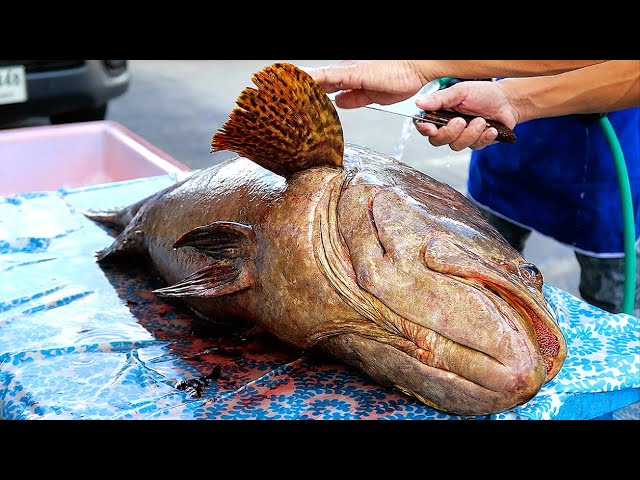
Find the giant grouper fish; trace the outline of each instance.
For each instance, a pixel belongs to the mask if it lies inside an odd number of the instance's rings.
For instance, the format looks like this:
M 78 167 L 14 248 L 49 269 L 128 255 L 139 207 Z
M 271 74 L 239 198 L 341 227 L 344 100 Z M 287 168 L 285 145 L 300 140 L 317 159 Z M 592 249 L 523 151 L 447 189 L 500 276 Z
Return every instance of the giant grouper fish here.
M 276 62 L 252 76 L 253 86 L 243 89 L 226 123 L 213 135 L 211 151 L 230 150 L 239 156 L 195 173 L 190 177 L 124 209 L 89 213 L 92 219 L 122 229 L 112 245 L 97 254 L 98 262 L 116 261 L 123 254 L 146 255 L 168 286 L 155 291 L 159 296 L 180 298 L 199 315 L 218 322 L 238 319 L 258 325 L 288 344 L 304 350 L 319 349 L 358 369 L 382 385 L 398 389 L 441 411 L 464 416 L 484 415 L 505 411 L 529 401 L 560 370 L 566 355 L 566 342 L 542 294 L 543 279 L 538 269 L 515 251 L 460 192 L 386 155 L 361 146 L 345 144 L 338 114 L 322 88 L 305 72 L 290 64 Z

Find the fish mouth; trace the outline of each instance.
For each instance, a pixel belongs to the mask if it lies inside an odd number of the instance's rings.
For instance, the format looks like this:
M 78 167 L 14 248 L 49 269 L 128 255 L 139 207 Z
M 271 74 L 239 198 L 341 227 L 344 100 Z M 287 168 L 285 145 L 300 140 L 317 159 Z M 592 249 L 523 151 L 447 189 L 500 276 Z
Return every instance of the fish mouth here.
M 550 312 L 542 305 L 537 302 L 525 302 L 520 295 L 495 283 L 474 278 L 454 277 L 459 282 L 465 284 L 480 291 L 492 301 L 513 329 L 519 328 L 511 319 L 514 318 L 513 312 L 521 319 L 519 325 L 531 331 L 540 351 L 545 368 L 546 376 L 545 384 L 555 377 L 563 365 L 567 349 L 563 349 L 564 337 L 557 327 Z
M 537 345 L 545 368 L 547 382 L 556 376 L 563 364 L 566 356 L 566 344 L 565 339 L 552 313 L 546 305 L 542 296 L 542 279 L 533 283 L 527 279 L 523 280 L 507 270 L 501 272 L 494 265 L 458 244 L 442 238 L 434 238 L 425 246 L 422 257 L 425 265 L 433 271 L 441 274 L 459 283 L 477 290 L 493 303 L 510 327 L 516 330 L 523 329 L 525 334 Z M 516 323 L 511 319 L 520 319 Z

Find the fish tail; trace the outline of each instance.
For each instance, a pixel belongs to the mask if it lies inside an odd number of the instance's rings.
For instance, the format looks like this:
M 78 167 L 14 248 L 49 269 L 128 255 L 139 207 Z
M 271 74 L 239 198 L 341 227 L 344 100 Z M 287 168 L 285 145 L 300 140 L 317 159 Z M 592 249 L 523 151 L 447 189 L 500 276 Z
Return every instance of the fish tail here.
M 113 209 L 109 210 L 91 210 L 82 212 L 85 216 L 93 221 L 106 227 L 112 228 L 121 231 L 128 224 L 132 217 L 128 215 L 127 209 Z
M 109 247 L 96 252 L 96 260 L 100 263 L 107 263 L 123 255 L 144 253 L 144 236 L 143 232 L 134 221 L 130 224 L 120 233 Z
M 131 205 L 124 208 L 106 209 L 95 209 L 82 211 L 83 215 L 95 222 L 109 228 L 113 228 L 120 232 L 129 224 L 149 198 L 145 198 Z
M 115 229 L 119 234 L 110 246 L 100 251 L 96 252 L 96 258 L 99 263 L 105 263 L 123 254 L 131 253 L 135 253 L 143 251 L 143 243 L 144 235 L 138 224 L 143 210 L 142 208 L 148 199 L 144 199 L 128 207 L 121 209 L 84 211 L 83 214 L 90 219 L 108 228 Z
M 307 73 L 291 64 L 276 63 L 253 75 L 252 81 L 258 88 L 247 87 L 241 93 L 228 121 L 213 135 L 211 151 L 231 150 L 278 174 L 285 175 L 316 166 L 328 166 L 341 167 L 343 162 L 344 142 L 340 119 L 331 101 L 322 88 Z

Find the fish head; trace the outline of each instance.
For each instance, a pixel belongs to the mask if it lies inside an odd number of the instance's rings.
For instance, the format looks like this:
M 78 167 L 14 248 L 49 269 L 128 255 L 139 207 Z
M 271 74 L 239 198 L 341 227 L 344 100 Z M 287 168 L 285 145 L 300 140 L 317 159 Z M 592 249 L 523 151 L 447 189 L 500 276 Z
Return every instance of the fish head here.
M 379 164 L 373 169 L 371 153 L 362 151 L 361 156 L 369 155 L 368 166 L 343 185 L 337 206 L 336 227 L 342 245 L 350 262 L 353 282 L 344 292 L 371 324 L 355 333 L 362 343 L 385 343 L 384 361 L 379 358 L 374 366 L 358 365 L 384 383 L 384 363 L 413 365 L 415 375 L 404 373 L 405 384 L 395 386 L 440 409 L 467 414 L 483 414 L 505 410 L 528 401 L 559 371 L 566 355 L 565 340 L 542 293 L 543 278 L 538 268 L 509 245 L 469 200 L 452 188 L 406 166 Z

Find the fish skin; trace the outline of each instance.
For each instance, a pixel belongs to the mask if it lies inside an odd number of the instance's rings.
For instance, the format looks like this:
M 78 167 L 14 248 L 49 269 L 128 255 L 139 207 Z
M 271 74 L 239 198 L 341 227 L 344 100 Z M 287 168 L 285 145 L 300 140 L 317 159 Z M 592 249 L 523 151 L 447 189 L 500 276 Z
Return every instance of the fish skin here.
M 317 108 L 321 113 L 309 115 L 306 133 L 292 144 L 302 141 L 310 154 L 285 156 L 286 148 L 265 147 L 251 160 L 241 156 L 193 174 L 189 178 L 119 212 L 93 214 L 94 220 L 118 224 L 124 229 L 114 243 L 97 256 L 100 262 L 116 261 L 121 254 L 145 255 L 169 286 L 156 293 L 181 298 L 196 311 L 216 322 L 245 321 L 258 324 L 281 340 L 301 349 L 318 348 L 364 372 L 380 384 L 396 388 L 439 410 L 460 415 L 486 415 L 511 409 L 528 401 L 560 370 L 566 354 L 566 343 L 542 295 L 542 279 L 521 267 L 528 264 L 484 219 L 480 211 L 456 190 L 390 157 L 363 147 L 342 143 L 342 130 L 331 124 L 332 138 L 326 143 L 321 135 L 336 118 L 332 105 L 316 92 L 315 101 L 305 105 L 305 113 Z M 213 150 L 234 147 L 250 158 L 253 152 L 247 145 L 260 145 L 260 129 L 243 129 L 249 114 L 247 100 L 214 138 Z M 287 109 L 308 89 L 320 88 L 292 65 L 274 64 L 266 73 L 288 75 L 298 93 L 284 103 Z M 274 92 L 270 90 L 264 104 L 273 103 Z M 259 98 L 260 90 L 243 98 Z M 262 87 L 267 77 L 257 76 Z

